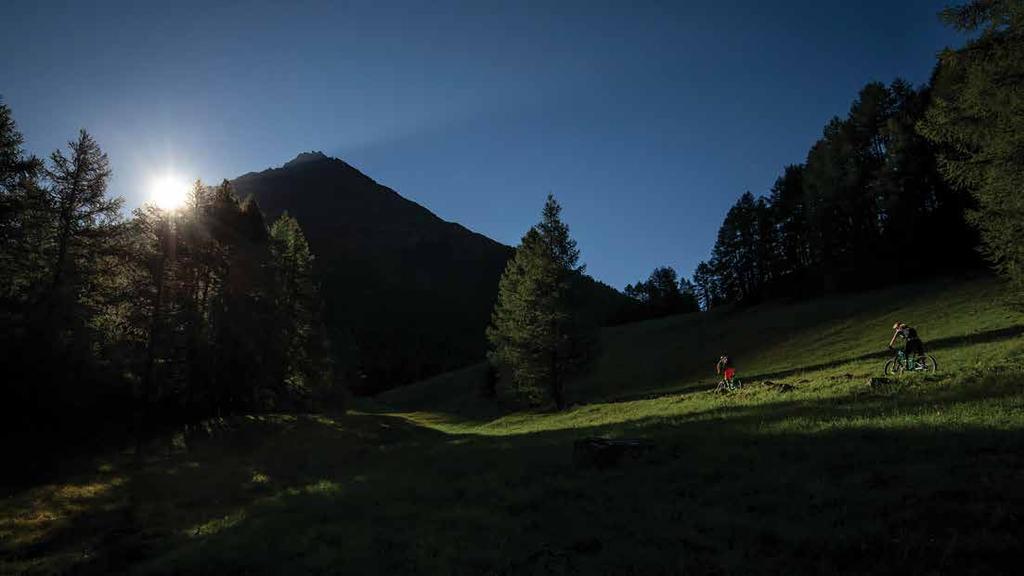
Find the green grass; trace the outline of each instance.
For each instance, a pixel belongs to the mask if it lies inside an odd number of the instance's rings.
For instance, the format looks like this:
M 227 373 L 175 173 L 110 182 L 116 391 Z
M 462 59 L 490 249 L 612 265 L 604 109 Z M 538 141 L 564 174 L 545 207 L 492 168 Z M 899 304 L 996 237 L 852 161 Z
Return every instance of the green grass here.
M 10 572 L 570 574 L 749 573 L 1017 573 L 1024 535 L 1024 315 L 1003 304 L 1000 284 L 990 279 L 937 282 L 851 296 L 670 318 L 607 330 L 601 363 L 570 387 L 574 406 L 566 412 L 506 412 L 478 396 L 484 369 L 473 367 L 383 395 L 348 416 L 272 416 L 234 419 L 201 438 L 168 438 L 137 468 L 128 455 L 110 454 L 58 482 L 13 494 L 0 503 L 0 569 Z M 866 380 L 880 373 L 891 324 L 898 318 L 916 325 L 941 366 L 939 374 L 905 378 L 883 389 L 869 389 Z M 573 440 L 592 436 L 648 438 L 656 448 L 640 461 L 603 471 L 572 466 Z M 724 397 L 712 394 L 713 364 L 723 350 L 734 356 L 747 388 Z M 796 387 L 785 394 L 760 383 L 767 380 Z

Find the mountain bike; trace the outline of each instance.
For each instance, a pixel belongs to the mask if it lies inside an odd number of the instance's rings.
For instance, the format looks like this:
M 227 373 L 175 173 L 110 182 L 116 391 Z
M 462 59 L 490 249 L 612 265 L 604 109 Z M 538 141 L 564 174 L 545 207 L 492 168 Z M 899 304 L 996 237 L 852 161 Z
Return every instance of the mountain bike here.
M 723 379 L 719 381 L 714 391 L 716 394 L 720 394 L 735 391 L 743 387 L 742 381 L 737 378 L 734 378 L 730 381 Z
M 937 371 L 937 363 L 934 357 L 926 354 L 911 358 L 907 356 L 903 350 L 897 350 L 895 356 L 891 359 L 887 361 L 884 367 L 884 374 L 887 376 L 896 376 L 904 373 L 917 372 L 933 372 Z

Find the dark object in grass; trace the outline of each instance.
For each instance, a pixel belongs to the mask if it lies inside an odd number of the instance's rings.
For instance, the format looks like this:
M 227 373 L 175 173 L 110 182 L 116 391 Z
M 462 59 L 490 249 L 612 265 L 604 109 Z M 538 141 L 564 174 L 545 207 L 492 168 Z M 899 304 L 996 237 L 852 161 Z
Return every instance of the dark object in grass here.
M 781 382 L 777 383 L 770 381 L 763 381 L 762 385 L 771 389 L 779 393 L 784 393 L 789 392 L 795 390 L 795 386 L 790 384 Z
M 868 386 L 873 390 L 886 389 L 891 386 L 892 380 L 888 378 L 880 377 L 871 377 L 868 382 Z
M 612 439 L 594 437 L 577 440 L 574 442 L 573 457 L 574 465 L 578 468 L 588 468 L 605 469 L 615 467 L 627 461 L 638 461 L 654 449 L 654 444 L 647 439 Z

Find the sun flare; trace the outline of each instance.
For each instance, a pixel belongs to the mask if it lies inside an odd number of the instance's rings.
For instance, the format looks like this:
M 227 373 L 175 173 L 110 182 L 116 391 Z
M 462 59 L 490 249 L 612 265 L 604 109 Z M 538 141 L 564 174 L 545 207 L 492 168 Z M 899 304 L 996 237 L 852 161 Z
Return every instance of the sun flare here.
M 184 179 L 174 175 L 163 175 L 153 180 L 150 186 L 150 201 L 162 210 L 174 210 L 182 206 L 186 199 L 189 187 Z

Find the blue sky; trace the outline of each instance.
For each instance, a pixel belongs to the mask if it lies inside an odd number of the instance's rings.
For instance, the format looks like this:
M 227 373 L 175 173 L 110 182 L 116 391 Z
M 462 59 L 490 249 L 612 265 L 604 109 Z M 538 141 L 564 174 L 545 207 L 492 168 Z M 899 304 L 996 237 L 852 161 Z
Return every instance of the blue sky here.
M 0 36 L 0 94 L 11 108 L 33 154 L 45 155 L 71 138 L 81 126 L 93 133 L 110 157 L 114 171 L 111 191 L 138 206 L 153 175 L 169 171 L 211 182 L 282 164 L 303 150 L 319 150 L 341 158 L 439 215 L 511 245 L 537 220 L 546 193 L 557 195 L 592 275 L 619 288 L 648 274 L 656 265 L 672 265 L 686 276 L 708 254 L 725 210 L 746 190 L 765 194 L 786 163 L 800 162 L 830 116 L 844 114 L 861 86 L 871 80 L 926 82 L 940 48 L 961 43 L 934 16 L 947 2 L 919 0 L 882 1 L 508 2 L 102 2 L 6 0 L 2 8 L 4 34 Z

